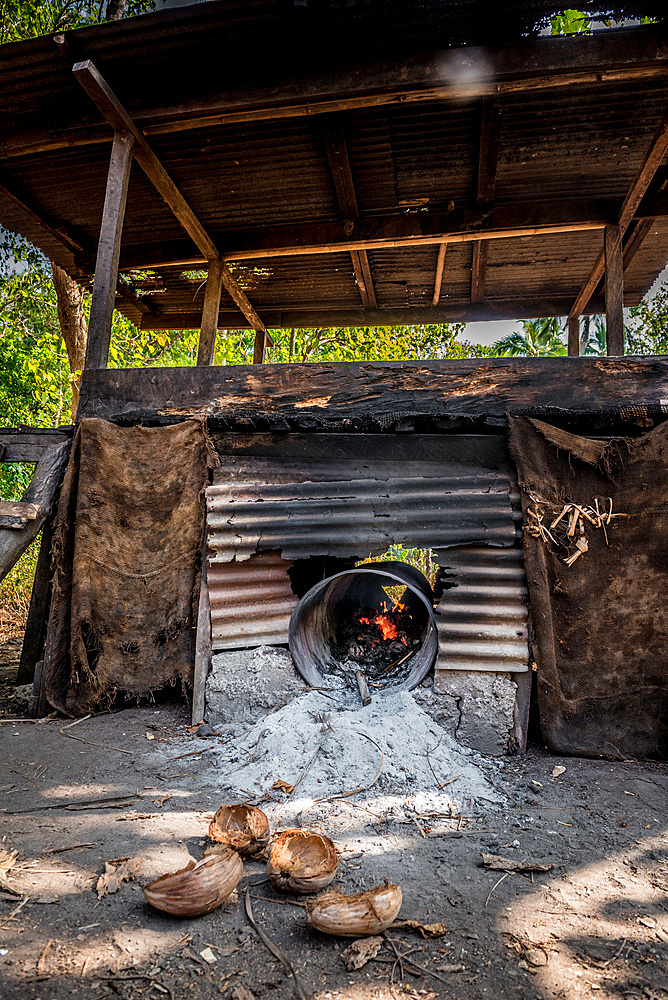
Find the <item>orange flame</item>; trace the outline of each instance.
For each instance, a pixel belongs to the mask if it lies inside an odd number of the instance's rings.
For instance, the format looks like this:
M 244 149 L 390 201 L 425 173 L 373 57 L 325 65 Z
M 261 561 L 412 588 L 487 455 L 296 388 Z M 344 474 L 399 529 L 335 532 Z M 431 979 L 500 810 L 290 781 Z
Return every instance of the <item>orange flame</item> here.
M 397 638 L 398 632 L 396 624 L 386 615 L 377 615 L 373 618 L 363 617 L 358 618 L 361 624 L 377 626 L 380 630 L 384 640 L 392 640 Z

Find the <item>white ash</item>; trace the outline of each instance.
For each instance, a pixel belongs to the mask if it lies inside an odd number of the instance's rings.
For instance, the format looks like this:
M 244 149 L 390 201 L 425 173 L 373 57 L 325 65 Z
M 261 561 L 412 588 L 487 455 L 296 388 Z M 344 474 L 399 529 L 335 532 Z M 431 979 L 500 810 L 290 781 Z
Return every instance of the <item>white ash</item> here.
M 339 684 L 339 690 L 311 691 L 296 696 L 244 732 L 237 723 L 215 742 L 198 764 L 198 782 L 218 789 L 227 800 L 261 801 L 274 825 L 312 825 L 326 818 L 330 829 L 349 819 L 352 807 L 345 798 L 322 804 L 316 800 L 372 786 L 349 800 L 372 811 L 360 820 L 373 824 L 373 814 L 398 819 L 427 815 L 447 823 L 447 818 L 482 810 L 484 800 L 496 802 L 501 797 L 484 773 L 483 767 L 491 774 L 497 766 L 458 744 L 418 704 L 410 693 L 402 691 L 378 693 L 366 709 Z M 286 794 L 272 787 L 279 780 L 297 787 L 289 801 Z
M 206 682 L 206 700 L 205 721 L 214 727 L 231 722 L 251 723 L 264 716 L 268 710 L 287 697 L 304 688 L 304 682 L 297 674 L 289 651 L 281 647 L 262 646 L 252 649 L 219 652 L 213 656 L 211 670 Z

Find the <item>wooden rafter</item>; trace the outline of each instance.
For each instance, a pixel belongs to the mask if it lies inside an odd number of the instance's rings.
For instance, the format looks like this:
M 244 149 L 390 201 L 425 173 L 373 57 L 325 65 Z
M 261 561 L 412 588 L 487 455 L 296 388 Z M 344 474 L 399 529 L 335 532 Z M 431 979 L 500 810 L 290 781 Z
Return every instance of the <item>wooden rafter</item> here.
M 441 212 L 431 211 L 360 218 L 355 224 L 353 234 L 344 222 L 302 223 L 229 230 L 217 237 L 226 248 L 221 255 L 222 259 L 239 261 L 287 256 L 317 255 L 357 250 L 370 250 L 457 243 L 603 229 L 617 221 L 618 199 L 569 198 L 552 202 L 504 204 Z M 127 269 L 146 267 L 199 265 L 205 257 L 194 255 L 189 240 L 162 243 L 159 253 L 153 244 L 136 245 L 122 255 L 122 266 Z M 653 218 L 668 214 L 668 199 L 664 196 L 643 200 L 638 217 Z
M 339 116 L 334 119 L 326 121 L 322 129 L 322 133 L 331 174 L 340 210 L 343 214 L 345 223 L 355 223 L 360 217 L 351 165 L 343 125 Z M 350 250 L 350 254 L 356 282 L 365 308 L 377 308 L 377 302 L 367 253 L 365 249 Z
M 501 126 L 500 109 L 494 105 L 491 97 L 483 97 L 481 108 L 476 202 L 479 207 L 491 205 L 494 201 Z M 478 303 L 484 300 L 488 246 L 488 242 L 477 242 L 473 244 L 471 290 L 471 302 Z
M 104 116 L 109 125 L 117 131 L 123 131 L 132 135 L 134 142 L 134 157 L 146 175 L 207 261 L 220 260 L 218 249 L 186 200 L 150 146 L 145 137 L 90 59 L 74 64 L 73 74 Z M 271 341 L 264 324 L 227 267 L 222 265 L 222 283 L 251 326 L 266 343 Z
M 623 237 L 638 209 L 655 175 L 668 151 L 668 111 L 666 111 L 656 130 L 643 161 L 625 197 L 616 219 Z M 605 250 L 601 250 L 587 279 L 571 308 L 569 315 L 578 317 L 584 311 L 600 282 L 605 270 Z

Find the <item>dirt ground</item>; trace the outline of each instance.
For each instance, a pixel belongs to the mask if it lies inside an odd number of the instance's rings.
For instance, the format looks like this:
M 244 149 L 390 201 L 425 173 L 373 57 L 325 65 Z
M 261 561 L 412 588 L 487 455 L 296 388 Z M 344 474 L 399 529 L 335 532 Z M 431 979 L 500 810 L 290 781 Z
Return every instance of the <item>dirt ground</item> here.
M 216 783 L 198 781 L 198 764 L 213 739 L 198 741 L 202 756 L 193 752 L 186 707 L 170 705 L 132 709 L 85 720 L 66 730 L 64 719 L 34 723 L 0 720 L 3 771 L 0 777 L 0 852 L 19 852 L 0 889 L 0 993 L 3 997 L 90 1000 L 174 997 L 284 1000 L 298 995 L 293 979 L 251 928 L 243 903 L 248 885 L 255 919 L 290 960 L 310 1000 L 389 1000 L 393 998 L 621 998 L 668 999 L 668 769 L 664 764 L 557 758 L 534 746 L 525 757 L 493 762 L 492 776 L 504 804 L 483 803 L 446 821 L 416 814 L 413 823 L 399 822 L 373 808 L 373 798 L 347 801 L 348 827 L 341 828 L 341 801 L 334 840 L 342 855 L 337 887 L 352 891 L 390 880 L 403 886 L 402 919 L 444 923 L 446 934 L 427 940 L 407 929 L 390 929 L 376 958 L 357 971 L 347 971 L 340 954 L 349 942 L 309 930 L 299 897 L 276 893 L 264 879 L 264 865 L 248 862 L 234 897 L 210 915 L 182 921 L 159 913 L 146 905 L 140 886 L 201 856 L 211 815 L 222 799 Z M 108 859 L 140 858 L 137 880 L 123 883 L 117 891 L 98 900 L 95 885 Z M 521 875 L 481 867 L 482 851 L 503 855 L 510 862 L 529 860 L 554 866 L 549 872 Z

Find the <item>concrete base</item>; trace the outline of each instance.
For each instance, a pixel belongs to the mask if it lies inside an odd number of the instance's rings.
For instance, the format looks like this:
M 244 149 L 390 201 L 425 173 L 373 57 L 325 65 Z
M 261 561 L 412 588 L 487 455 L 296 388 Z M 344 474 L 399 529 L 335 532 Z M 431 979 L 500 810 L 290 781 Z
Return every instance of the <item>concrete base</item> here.
M 235 722 L 253 723 L 286 698 L 304 688 L 304 682 L 296 672 L 289 652 L 281 647 L 261 646 L 256 648 L 221 652 L 213 655 L 211 669 L 206 683 L 205 700 L 205 721 L 214 727 Z
M 450 732 L 461 743 L 483 753 L 496 756 L 507 754 L 513 745 L 514 715 L 517 686 L 510 673 L 451 671 L 438 670 L 437 687 L 419 687 L 413 692 L 418 702 L 436 721 Z

